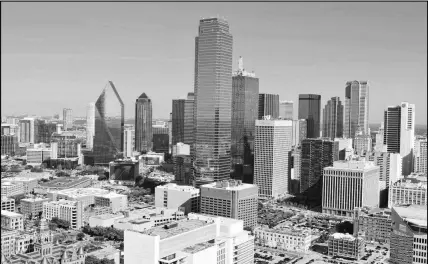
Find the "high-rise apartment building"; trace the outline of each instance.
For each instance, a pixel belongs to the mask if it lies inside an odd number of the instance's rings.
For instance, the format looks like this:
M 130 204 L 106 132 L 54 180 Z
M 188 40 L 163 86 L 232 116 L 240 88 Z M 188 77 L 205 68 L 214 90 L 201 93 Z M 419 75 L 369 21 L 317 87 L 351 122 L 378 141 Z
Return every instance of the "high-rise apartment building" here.
M 279 104 L 279 117 L 286 120 L 293 120 L 293 111 L 294 105 L 293 101 L 280 101 Z
M 279 116 L 279 95 L 277 94 L 272 94 L 261 93 L 259 94 L 258 109 L 258 118 L 259 120 L 263 119 L 264 116 L 268 116 L 269 115 L 273 118 L 278 118 Z
M 152 102 L 150 98 L 144 93 L 136 100 L 135 109 L 135 151 L 142 152 L 148 152 L 152 150 L 153 137 L 152 126 Z
M 371 162 L 351 160 L 352 161 L 335 161 L 333 165 L 328 167 L 324 168 L 322 199 L 322 212 L 328 214 L 342 216 L 353 217 L 355 207 L 378 207 L 379 203 L 379 167 L 376 166 Z
M 389 194 L 388 207 L 390 208 L 397 205 L 403 204 L 407 204 L 422 205 L 427 206 L 427 178 L 426 174 L 412 174 L 408 176 L 397 181 L 390 185 L 389 190 Z
M 86 146 L 88 149 L 92 149 L 93 148 L 93 144 L 95 132 L 95 102 L 92 102 L 88 104 L 86 114 Z
M 124 125 L 124 105 L 113 82 L 109 81 L 102 92 L 95 104 L 95 130 L 93 152 L 94 164 L 107 165 L 110 161 L 114 161 L 123 151 Z
M 332 139 L 337 138 L 341 138 L 343 135 L 343 106 L 341 101 L 339 97 L 332 97 L 327 103 L 323 111 L 323 131 L 322 136 L 328 138 Z
M 35 122 L 34 118 L 24 118 L 19 121 L 20 141 L 22 143 L 35 143 Z
M 406 102 L 402 102 L 401 105 L 388 107 L 384 115 L 384 124 L 385 128 L 384 133 L 384 143 L 387 147 L 387 151 L 391 153 L 400 153 L 403 160 L 402 172 L 405 176 L 410 174 L 413 170 L 413 154 L 414 144 L 415 116 L 415 105 Z
M 392 229 L 390 244 L 390 263 L 397 264 L 418 264 L 427 263 L 427 206 L 407 205 L 393 207 L 391 211 Z
M 318 138 L 320 135 L 321 111 L 321 95 L 311 94 L 299 94 L 299 98 L 298 119 L 305 119 L 307 122 L 307 138 Z
M 359 126 L 364 134 L 369 134 L 369 128 L 368 124 L 369 116 L 369 90 L 370 84 L 366 81 L 349 81 L 346 83 L 345 94 L 345 101 L 344 122 L 344 126 L 343 133 L 344 137 L 349 138 L 354 138 Z
M 257 120 L 255 129 L 254 166 L 254 184 L 258 185 L 259 197 L 277 197 L 286 194 L 288 191 L 288 185 L 290 180 L 289 169 L 289 157 L 291 149 L 292 131 L 292 120 Z
M 257 223 L 258 195 L 257 186 L 252 184 L 245 184 L 239 181 L 231 180 L 228 181 L 224 181 L 202 185 L 200 194 L 201 198 L 201 213 L 206 214 L 232 218 L 242 220 L 244 221 L 244 227 L 255 227 Z
M 66 131 L 72 128 L 73 126 L 73 114 L 72 109 L 66 108 L 64 108 L 63 111 L 63 129 Z
M 427 174 L 427 139 L 426 137 L 416 136 L 415 142 L 414 153 L 414 172 L 423 173 Z
M 255 77 L 255 73 L 249 73 L 244 69 L 242 56 L 240 59 L 238 65 L 238 69 L 234 74 L 232 78 L 232 127 L 231 146 L 232 164 L 253 164 L 255 122 L 258 118 L 258 113 L 259 83 L 259 79 Z
M 230 169 L 231 165 L 230 154 L 231 141 L 232 89 L 232 54 L 233 38 L 229 31 L 229 25 L 226 20 L 219 18 L 200 19 L 199 30 L 199 34 L 195 39 L 196 48 L 195 53 L 195 125 L 195 145 L 194 164 L 196 180 L 209 181 L 216 181 L 230 178 Z
M 292 127 L 293 125 L 292 140 L 292 146 L 296 146 L 300 145 L 302 140 L 306 138 L 307 138 L 307 123 L 306 119 L 301 119 L 299 120 L 293 120 Z
M 332 166 L 334 161 L 338 161 L 338 148 L 339 142 L 326 139 L 304 139 L 302 142 L 301 160 L 300 181 L 300 192 L 304 192 L 313 186 L 317 184 L 321 184 L 320 187 L 322 186 L 322 182 L 323 170 L 325 167 Z
M 133 128 L 127 128 L 125 129 L 124 130 L 124 135 L 123 152 L 123 156 L 126 157 L 132 157 L 132 156 L 134 149 L 135 131 Z

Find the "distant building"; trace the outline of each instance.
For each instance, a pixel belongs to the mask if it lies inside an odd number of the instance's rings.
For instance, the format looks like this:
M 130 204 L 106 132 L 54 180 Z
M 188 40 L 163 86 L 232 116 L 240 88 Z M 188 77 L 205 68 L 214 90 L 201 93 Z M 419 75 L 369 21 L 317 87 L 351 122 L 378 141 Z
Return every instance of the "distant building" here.
M 311 94 L 300 94 L 299 96 L 298 119 L 305 119 L 307 122 L 307 138 L 317 138 L 320 136 L 321 124 L 321 95 Z
M 147 264 L 170 263 L 254 263 L 254 237 L 250 235 L 247 231 L 243 230 L 243 221 L 227 218 L 201 215 L 191 213 L 189 218 L 166 226 L 160 226 L 152 228 L 143 232 L 138 232 L 129 230 L 125 230 L 125 250 L 127 253 L 125 256 L 125 264 Z M 158 249 L 156 250 L 146 250 L 148 249 Z
M 339 97 L 332 97 L 325 106 L 323 110 L 323 131 L 322 136 L 332 139 L 339 138 L 343 137 L 343 106 L 341 101 Z
M 302 252 L 300 253 L 308 252 L 310 249 L 312 238 L 310 229 L 293 228 L 289 227 L 285 228 L 276 228 L 268 229 L 270 228 L 257 227 L 254 231 L 256 245 L 289 251 Z
M 35 122 L 34 118 L 24 118 L 19 121 L 20 141 L 22 143 L 35 143 Z
M 123 211 L 125 211 L 128 207 L 128 199 L 127 195 L 110 192 L 111 193 L 103 194 L 99 194 L 95 196 L 95 206 L 108 207 L 112 208 L 111 209 L 112 213 L 117 213 Z
M 427 263 L 427 209 L 426 205 L 422 206 L 416 205 L 405 205 L 401 206 L 396 206 L 391 209 L 392 228 L 390 246 L 390 263 L 396 264 Z
M 307 123 L 305 119 L 302 119 L 298 120 L 293 120 L 292 127 L 293 125 L 292 140 L 292 146 L 297 146 L 301 145 L 302 140 L 307 138 Z
M 48 160 L 52 157 L 53 158 L 57 158 L 52 156 L 52 149 L 41 146 L 42 147 L 34 148 L 27 148 L 26 152 L 27 156 L 27 163 L 28 165 L 37 166 L 41 165 L 44 161 Z
M 414 155 L 414 172 L 423 173 L 427 174 L 427 138 L 425 137 L 416 136 L 415 142 Z
M 57 131 L 57 123 L 54 123 L 48 122 L 44 120 L 35 120 L 35 132 L 36 130 L 35 139 L 35 143 L 50 143 L 51 141 L 52 134 Z
M 43 213 L 44 217 L 48 220 L 52 220 L 52 218 L 56 217 L 62 220 L 69 222 L 72 229 L 80 229 L 83 225 L 83 207 L 81 201 L 70 201 L 62 199 L 61 200 L 48 202 L 43 204 Z
M 150 98 L 144 93 L 136 100 L 135 109 L 135 115 L 136 113 L 135 120 L 135 150 L 139 152 L 147 152 L 152 150 L 152 142 L 153 138 L 152 125 L 152 102 Z
M 37 178 L 27 177 L 11 177 L 3 180 L 2 182 L 9 182 L 13 183 L 22 184 L 24 191 L 25 194 L 29 194 L 33 192 L 35 187 L 38 185 L 38 180 Z
M 82 201 L 82 207 L 85 208 L 90 205 L 95 205 L 95 197 L 104 195 L 109 193 L 109 191 L 104 189 L 94 188 L 67 188 L 67 189 L 52 191 L 48 191 L 48 198 L 54 201 L 58 201 L 62 199 L 72 201 Z
M 277 94 L 271 94 L 261 93 L 259 94 L 258 105 L 258 120 L 262 120 L 264 116 L 268 116 L 269 115 L 273 118 L 278 118 L 279 116 L 279 95 Z
M 386 151 L 386 146 L 382 143 L 384 143 L 384 122 L 381 122 L 381 126 L 377 132 L 375 136 L 375 142 L 374 151 L 377 152 L 381 152 Z
M 81 141 L 77 139 L 77 137 L 73 135 L 68 135 L 64 133 L 53 133 L 52 136 L 51 148 L 52 152 L 56 152 L 56 158 L 65 158 L 80 157 L 81 153 Z
M 25 215 L 27 217 L 31 216 L 35 217 L 40 215 L 43 211 L 43 204 L 50 201 L 50 199 L 46 198 L 26 198 L 21 200 L 21 213 Z
M 34 188 L 34 192 L 40 194 L 45 194 L 54 193 L 54 192 L 63 190 L 64 192 L 68 192 L 68 191 L 72 192 L 77 189 L 72 189 L 75 188 L 85 188 L 91 186 L 92 182 L 91 178 L 85 177 L 80 178 L 68 177 L 62 177 L 60 178 L 54 179 L 48 182 L 42 183 L 41 183 L 37 186 Z
M 124 218 L 125 216 L 122 214 L 114 214 L 109 213 L 105 214 L 90 216 L 89 219 L 89 226 L 92 227 L 98 227 L 96 226 L 103 227 L 110 227 L 114 225 L 116 221 Z
M 390 208 L 397 205 L 403 204 L 422 205 L 427 206 L 427 178 L 426 174 L 413 174 L 399 180 L 391 185 L 389 189 L 389 196 L 388 207 Z
M 363 238 L 359 237 L 355 237 L 349 234 L 336 233 L 329 236 L 328 243 L 328 255 L 332 257 L 341 257 L 353 259 L 358 260 L 365 254 L 365 242 Z
M 338 145 L 339 153 L 339 160 L 349 160 L 350 158 L 354 153 L 353 149 L 352 138 L 335 138 L 334 141 L 336 141 L 340 144 Z
M 301 168 L 301 148 L 300 146 L 298 147 L 293 149 L 291 153 L 291 160 L 290 164 L 292 167 L 290 170 L 291 177 L 289 187 L 289 189 L 292 194 L 296 194 L 300 193 L 300 188 Z
M 73 114 L 72 109 L 66 108 L 64 108 L 63 111 L 63 129 L 66 131 L 72 128 L 73 126 Z
M 179 142 L 173 146 L 173 150 L 172 152 L 173 156 L 189 156 L 190 154 L 190 145 L 185 144 L 181 142 Z
M 1 135 L 1 155 L 5 155 L 14 156 L 18 154 L 19 152 L 19 146 L 18 139 L 17 135 L 12 134 L 10 135 Z
M 288 191 L 289 178 L 290 179 L 288 162 L 291 149 L 292 133 L 292 120 L 257 120 L 255 124 L 256 126 L 255 130 L 254 173 L 254 182 L 258 187 L 259 197 L 277 197 L 286 194 Z
M 200 209 L 200 190 L 191 186 L 179 186 L 175 184 L 170 183 L 165 185 L 157 186 L 155 189 L 155 206 L 157 207 L 171 209 L 179 209 L 186 214 L 191 212 L 195 213 L 199 213 Z
M 320 183 L 322 187 L 322 180 L 323 170 L 325 167 L 332 166 L 334 161 L 338 161 L 338 142 L 327 139 L 304 139 L 302 142 L 300 180 L 300 192 L 304 192 L 313 186 Z
M 154 152 L 163 153 L 169 153 L 169 128 L 164 126 L 154 126 L 152 127 L 153 135 L 152 149 Z
M 2 196 L 1 199 L 1 210 L 12 212 L 15 212 L 15 199 L 11 198 L 7 198 L 6 196 Z
M 124 130 L 124 134 L 123 155 L 124 157 L 129 158 L 133 156 L 132 154 L 134 150 L 135 140 L 135 130 L 133 129 L 129 129 L 129 128 Z
M 2 210 L 1 211 L 1 227 L 3 228 L 7 228 L 15 230 L 24 230 L 24 228 L 23 215 L 18 213 Z
M 252 184 L 244 184 L 239 181 L 230 180 L 228 181 L 224 181 L 202 185 L 200 194 L 201 198 L 201 213 L 237 219 L 244 221 L 244 227 L 252 227 L 256 226 L 257 222 L 258 198 L 258 193 L 257 186 Z
M 368 81 L 358 81 L 349 81 L 346 83 L 345 94 L 345 98 L 344 125 L 343 136 L 347 138 L 354 138 L 359 126 L 364 135 L 369 135 L 369 127 L 368 123 L 369 117 L 369 91 L 370 85 Z
M 86 147 L 92 151 L 94 138 L 95 132 L 95 102 L 90 102 L 87 107 L 86 118 Z
M 354 146 L 354 150 L 356 155 L 362 156 L 366 156 L 367 155 L 371 152 L 372 148 L 372 140 L 371 136 L 366 134 L 362 134 L 363 132 L 359 130 L 355 136 L 354 141 L 353 139 Z
M 279 117 L 286 120 L 293 120 L 293 111 L 294 105 L 293 101 L 280 101 L 279 104 Z
M 180 185 L 191 185 L 193 181 L 192 160 L 190 153 L 190 146 L 186 144 L 180 142 L 173 146 L 173 152 L 172 150 L 174 167 L 175 182 Z
M 415 140 L 414 141 L 415 121 L 415 105 L 406 102 L 402 102 L 401 105 L 393 106 L 388 107 L 385 111 L 384 118 L 385 129 L 384 134 L 384 143 L 387 147 L 387 152 L 392 153 L 399 153 L 402 157 L 402 174 L 405 176 L 409 175 L 413 170 L 413 155 Z
M 390 243 L 391 225 L 392 224 L 391 217 L 391 212 L 389 209 L 369 208 L 355 208 L 354 219 L 354 236 L 361 235 L 364 237 L 365 241 L 374 241 L 382 243 Z
M 6 181 L 2 181 L 1 184 L 1 196 L 4 197 L 2 196 L 8 197 L 17 195 L 25 193 L 23 184 L 21 183 L 17 183 Z
M 138 177 L 139 173 L 139 161 L 131 160 L 114 160 L 116 161 L 111 161 L 109 164 L 109 179 L 114 181 L 123 182 L 130 182 L 135 183 L 135 179 Z
M 331 214 L 341 216 L 353 217 L 355 207 L 379 207 L 379 167 L 375 166 L 372 162 L 368 162 L 364 161 L 338 161 L 334 162 L 333 166 L 324 168 L 322 199 L 322 213 Z

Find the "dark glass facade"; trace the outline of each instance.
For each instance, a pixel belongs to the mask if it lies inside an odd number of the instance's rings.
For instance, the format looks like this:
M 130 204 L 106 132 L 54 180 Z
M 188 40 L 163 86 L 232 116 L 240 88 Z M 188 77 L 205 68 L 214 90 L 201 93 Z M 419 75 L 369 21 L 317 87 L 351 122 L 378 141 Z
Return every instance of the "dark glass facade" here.
M 36 130 L 35 137 L 35 143 L 39 143 L 44 142 L 42 143 L 47 143 L 51 142 L 52 134 L 56 132 L 57 128 L 57 124 L 55 123 L 49 123 L 44 120 L 35 120 L 35 132 Z
M 153 138 L 152 125 L 152 102 L 144 92 L 136 101 L 135 120 L 135 151 L 146 153 L 152 150 L 152 142 Z
M 17 135 L 1 135 L 1 155 L 8 155 L 13 156 L 18 154 L 19 150 L 18 140 Z
M 168 153 L 169 151 L 169 135 L 167 134 L 153 134 L 153 151 L 157 153 Z
M 117 161 L 110 163 L 109 167 L 110 173 L 109 178 L 110 180 L 121 181 L 128 181 L 135 182 L 136 177 L 138 176 L 139 170 L 139 162 L 125 161 Z
M 338 161 L 339 142 L 326 139 L 305 139 L 302 141 L 301 150 L 300 185 L 300 192 L 304 192 L 311 187 L 320 182 L 320 192 L 322 189 L 322 180 L 323 170 L 325 167 L 332 166 L 334 161 Z
M 123 149 L 124 117 L 124 105 L 113 83 L 110 80 L 102 92 L 95 104 L 95 129 L 93 153 L 94 163 L 95 164 L 107 166 L 109 162 L 113 161 L 121 154 Z
M 185 109 L 185 104 L 186 100 L 184 99 L 174 99 L 176 100 L 172 100 L 172 145 L 175 145 L 180 142 L 184 143 L 184 131 L 185 127 L 184 123 Z
M 366 81 L 350 81 L 346 83 L 345 93 L 344 130 L 344 137 L 349 138 L 354 138 L 356 133 L 359 127 L 364 134 L 368 134 L 369 102 L 369 83 Z
M 387 153 L 400 153 L 401 126 L 401 106 L 392 106 L 387 109 L 384 113 L 384 139 L 383 144 L 387 146 Z
M 341 101 L 339 97 L 332 97 L 327 103 L 323 111 L 323 132 L 322 136 L 332 139 L 339 138 L 343 137 L 343 106 Z
M 259 94 L 258 114 L 258 118 L 259 120 L 263 119 L 263 115 L 264 116 L 270 115 L 273 118 L 278 118 L 279 116 L 279 95 L 275 94 L 266 94 L 262 93 L 264 94 Z
M 229 32 L 229 25 L 224 19 L 216 18 L 200 19 L 199 34 L 196 38 L 195 77 L 195 154 L 194 166 L 196 175 L 196 181 L 205 182 L 222 180 L 230 178 L 230 171 L 231 161 L 230 157 L 231 139 L 231 116 L 232 86 L 232 52 L 233 40 L 232 36 Z
M 321 102 L 321 95 L 311 94 L 299 94 L 299 102 L 298 119 L 306 119 L 307 123 L 307 138 L 317 138 L 320 136 Z
M 232 96 L 232 141 L 231 146 L 232 164 L 253 164 L 255 122 L 258 117 L 259 82 L 258 78 L 240 75 L 232 76 L 232 87 L 233 91 Z

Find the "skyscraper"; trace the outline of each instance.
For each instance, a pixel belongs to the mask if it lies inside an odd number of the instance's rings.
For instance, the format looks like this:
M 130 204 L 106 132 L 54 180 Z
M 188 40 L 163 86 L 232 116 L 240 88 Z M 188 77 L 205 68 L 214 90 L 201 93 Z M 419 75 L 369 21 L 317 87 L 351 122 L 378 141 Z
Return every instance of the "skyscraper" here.
M 343 106 L 341 101 L 339 97 L 332 97 L 327 103 L 323 111 L 323 131 L 322 136 L 327 137 L 331 139 L 337 138 L 341 138 L 343 135 Z
M 426 175 L 427 171 L 427 139 L 426 137 L 416 136 L 414 154 L 414 172 L 425 173 Z
M 345 109 L 344 128 L 343 132 L 345 138 L 354 138 L 357 131 L 359 126 L 364 134 L 369 134 L 368 130 L 369 130 L 368 122 L 369 116 L 369 85 L 368 81 L 349 81 L 346 83 L 345 94 Z
M 321 109 L 321 95 L 311 94 L 299 94 L 299 102 L 298 119 L 306 119 L 307 123 L 307 138 L 318 138 L 320 135 L 320 123 L 321 119 L 320 115 Z
M 256 123 L 255 133 L 254 162 L 254 183 L 259 187 L 259 197 L 276 197 L 288 193 L 288 184 L 291 179 L 289 173 L 289 160 L 291 148 L 292 134 L 292 120 L 257 120 Z
M 183 143 L 190 145 L 190 154 L 193 158 L 194 153 L 195 137 L 195 129 L 194 125 L 195 119 L 194 121 L 195 115 L 194 117 L 195 105 L 195 97 L 193 92 L 189 92 L 185 101 L 184 110 L 184 141 Z
M 279 115 L 282 119 L 291 120 L 293 119 L 293 109 L 294 105 L 293 101 L 280 101 L 279 104 Z
M 415 118 L 415 105 L 406 102 L 402 102 L 401 105 L 388 107 L 384 115 L 384 143 L 387 147 L 387 152 L 392 153 L 399 153 L 402 157 L 402 166 L 403 172 L 401 173 L 405 176 L 409 175 L 413 169 L 413 158 L 414 140 Z
M 261 93 L 259 94 L 258 113 L 258 120 L 262 120 L 264 116 L 268 116 L 269 115 L 273 118 L 278 118 L 279 116 L 279 95 L 277 94 L 271 94 Z
M 200 19 L 199 30 L 199 34 L 195 39 L 196 48 L 195 53 L 195 141 L 195 155 L 194 164 L 196 176 L 196 180 L 207 181 L 205 180 L 216 181 L 230 178 L 231 117 L 232 87 L 232 54 L 233 38 L 229 31 L 229 26 L 228 22 L 220 18 Z
M 24 118 L 19 121 L 20 141 L 22 143 L 35 143 L 35 122 L 34 118 Z
M 123 152 L 123 156 L 126 157 L 132 157 L 132 155 L 134 148 L 133 148 L 135 143 L 134 142 L 135 134 L 135 130 L 130 128 L 126 128 L 125 130 L 124 128 L 124 135 Z
M 63 128 L 66 132 L 69 129 L 71 129 L 73 125 L 73 116 L 72 109 L 66 108 L 64 108 L 63 111 Z
M 93 144 L 95 132 L 95 104 L 96 103 L 92 102 L 87 105 L 86 121 L 86 146 L 88 149 L 92 149 L 93 148 Z
M 135 108 L 135 151 L 142 152 L 148 152 L 152 150 L 152 142 L 153 138 L 152 127 L 152 102 L 144 92 L 136 101 Z
M 232 141 L 231 146 L 232 164 L 253 164 L 254 138 L 255 122 L 258 118 L 258 114 L 259 80 L 253 73 L 246 72 L 243 66 L 243 59 L 240 57 L 237 70 L 232 78 L 232 88 L 233 92 L 232 99 Z
M 176 144 L 181 142 L 182 144 L 184 141 L 184 132 L 185 126 L 184 124 L 185 106 L 186 99 L 173 99 L 172 102 L 172 145 L 176 145 Z
M 124 126 L 124 105 L 112 81 L 109 81 L 102 92 L 95 104 L 95 130 L 93 152 L 94 164 L 104 165 L 108 165 L 109 162 L 114 160 L 123 152 Z
M 333 162 L 338 160 L 338 152 L 339 142 L 326 139 L 304 139 L 302 142 L 301 159 L 300 182 L 300 192 L 304 192 L 313 186 L 317 184 L 322 184 L 323 168 L 333 165 Z M 316 194 L 321 195 L 321 192 Z

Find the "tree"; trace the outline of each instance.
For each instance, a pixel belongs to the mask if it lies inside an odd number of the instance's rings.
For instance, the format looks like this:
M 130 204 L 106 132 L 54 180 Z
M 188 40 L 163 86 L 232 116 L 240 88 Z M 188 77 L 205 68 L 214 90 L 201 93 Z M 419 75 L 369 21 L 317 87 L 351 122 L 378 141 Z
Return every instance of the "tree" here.
M 29 170 L 33 169 L 33 166 L 29 165 L 26 165 L 25 168 L 25 170 Z
M 85 236 L 86 235 L 82 232 L 81 232 L 77 234 L 76 238 L 77 240 L 82 241 Z
M 69 229 L 70 227 L 70 222 L 60 219 L 56 217 L 54 217 L 52 218 L 50 223 L 56 224 L 57 226 L 57 227 L 65 229 Z
M 90 255 L 88 255 L 85 259 L 85 264 L 113 264 L 115 263 L 114 259 L 108 259 L 106 258 L 100 259 L 94 256 Z
M 102 175 L 98 177 L 98 181 L 108 180 L 106 179 L 108 178 L 104 175 Z

